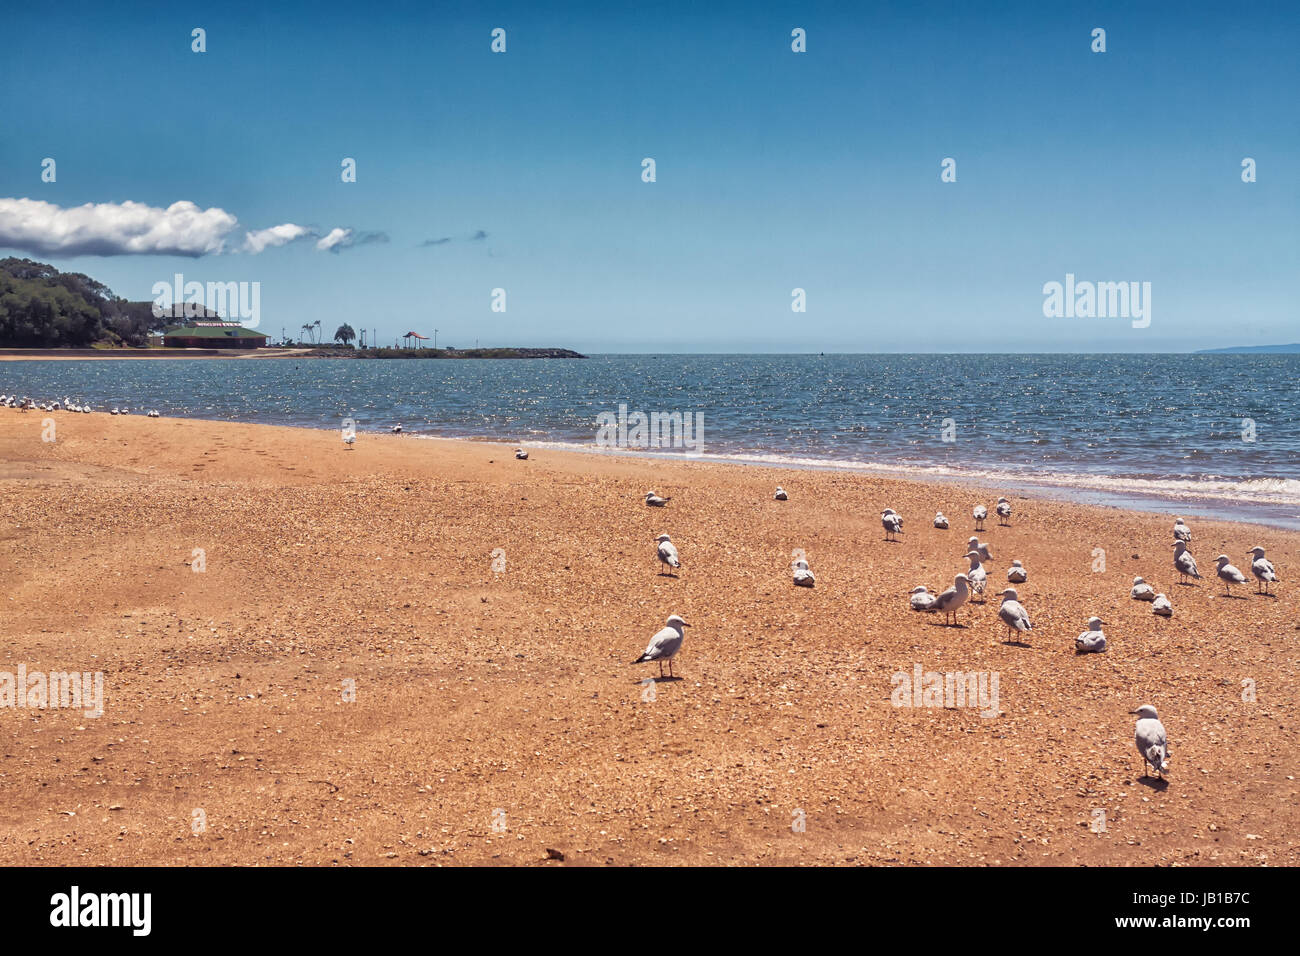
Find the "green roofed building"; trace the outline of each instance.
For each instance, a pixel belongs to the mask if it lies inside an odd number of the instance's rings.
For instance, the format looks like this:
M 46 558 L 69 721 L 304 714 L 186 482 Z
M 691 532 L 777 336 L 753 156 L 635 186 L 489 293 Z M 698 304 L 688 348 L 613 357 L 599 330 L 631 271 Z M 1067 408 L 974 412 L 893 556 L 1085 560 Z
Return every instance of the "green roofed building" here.
M 268 336 L 233 322 L 215 321 L 195 321 L 166 328 L 163 333 L 163 346 L 169 348 L 195 348 L 218 349 L 244 348 L 251 349 L 263 347 L 267 344 Z

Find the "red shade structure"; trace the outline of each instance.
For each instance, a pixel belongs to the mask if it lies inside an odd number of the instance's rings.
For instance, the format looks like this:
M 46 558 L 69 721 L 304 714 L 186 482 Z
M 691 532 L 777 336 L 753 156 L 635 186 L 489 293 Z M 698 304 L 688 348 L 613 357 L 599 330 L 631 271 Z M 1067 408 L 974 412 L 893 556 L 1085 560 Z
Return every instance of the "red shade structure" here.
M 409 331 L 402 336 L 405 341 L 405 347 L 411 347 L 410 339 L 414 339 L 426 341 L 430 338 L 413 331 Z

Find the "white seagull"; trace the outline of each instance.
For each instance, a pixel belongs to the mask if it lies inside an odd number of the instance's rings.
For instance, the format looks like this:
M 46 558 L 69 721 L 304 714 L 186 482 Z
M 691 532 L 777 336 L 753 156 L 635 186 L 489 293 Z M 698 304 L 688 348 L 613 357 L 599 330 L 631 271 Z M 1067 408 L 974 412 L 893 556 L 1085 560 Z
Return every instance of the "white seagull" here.
M 968 580 L 966 574 L 957 574 L 954 579 L 954 586 L 944 591 L 937 596 L 933 604 L 933 610 L 945 612 L 945 626 L 949 623 L 948 618 L 951 614 L 953 626 L 957 623 L 957 610 L 969 600 L 970 594 L 968 587 Z
M 942 512 L 937 512 L 934 519 L 933 525 L 936 529 L 947 530 L 949 527 L 948 519 L 944 516 Z
M 681 564 L 676 547 L 671 541 L 669 535 L 665 533 L 657 537 L 657 560 L 671 568 L 680 568 Z
M 884 528 L 886 540 L 897 540 L 891 535 L 896 535 L 902 533 L 902 529 L 903 521 L 902 517 L 891 509 L 886 509 L 881 515 L 882 527 Z
M 969 559 L 970 565 L 966 575 L 969 586 L 973 594 L 980 595 L 982 604 L 987 578 L 987 574 L 980 562 L 981 555 L 978 551 L 972 550 L 965 555 Z
M 1152 606 L 1152 613 L 1159 616 L 1166 617 L 1171 617 L 1173 612 L 1172 605 L 1164 593 L 1160 593 L 1155 596 Z
M 1077 637 L 1075 642 L 1076 648 L 1076 653 L 1091 653 L 1104 652 L 1108 643 L 1102 628 L 1104 622 L 1099 618 L 1094 616 L 1089 619 L 1087 623 L 1088 629 Z
M 977 537 L 973 536 L 968 539 L 968 551 L 974 550 L 979 552 L 982 558 L 986 561 L 992 561 L 992 557 L 991 552 L 987 544 L 979 541 Z
M 1185 582 L 1188 575 L 1199 581 L 1200 577 L 1195 560 L 1191 553 L 1187 551 L 1185 543 L 1181 540 L 1175 540 L 1172 545 L 1174 549 L 1174 566 L 1181 576 L 1181 581 Z
M 815 587 L 815 578 L 806 560 L 801 559 L 793 563 L 793 582 L 796 586 L 809 587 Z
M 1134 578 L 1133 585 L 1131 591 L 1131 596 L 1134 600 L 1145 601 L 1154 601 L 1156 596 L 1153 587 L 1145 582 L 1143 578 L 1139 576 Z
M 398 434 L 402 433 L 402 425 L 399 423 L 391 427 L 390 431 L 394 434 Z
M 988 512 L 986 507 L 982 505 L 976 505 L 973 509 L 972 514 L 976 524 L 975 530 L 984 530 L 984 521 L 986 520 Z
M 652 507 L 662 507 L 666 506 L 667 502 L 671 500 L 671 497 L 658 497 L 654 491 L 651 491 L 646 493 L 645 502 L 646 505 Z
M 1190 543 L 1192 539 L 1192 535 L 1190 529 L 1183 521 L 1182 517 L 1176 517 L 1174 528 L 1174 536 L 1176 540 L 1180 540 L 1186 543 Z
M 1012 512 L 1011 506 L 1008 500 L 1004 497 L 999 497 L 996 507 L 996 512 L 999 517 L 999 524 L 1008 525 Z
M 1217 557 L 1217 575 L 1224 583 L 1226 593 L 1230 596 L 1230 588 L 1232 583 L 1242 584 L 1246 583 L 1246 578 L 1239 569 L 1229 563 L 1230 559 L 1226 554 L 1222 554 Z
M 1143 777 L 1148 777 L 1147 766 L 1153 767 L 1163 780 L 1162 774 L 1168 768 L 1169 750 L 1166 731 L 1158 716 L 1156 709 L 1150 705 L 1144 705 L 1132 712 L 1139 718 L 1136 724 L 1135 741 L 1137 749 L 1143 760 Z
M 343 436 L 343 441 L 347 449 L 350 449 L 354 446 L 356 439 L 355 433 L 350 433 Z
M 911 608 L 918 611 L 934 611 L 937 596 L 929 592 L 926 586 L 922 585 L 911 590 L 909 601 Z
M 679 616 L 674 614 L 667 618 L 666 626 L 652 637 L 644 653 L 631 663 L 635 664 L 653 661 L 659 661 L 660 676 L 663 677 L 663 663 L 666 659 L 669 663 L 669 676 L 672 676 L 672 659 L 679 651 L 684 640 L 683 628 L 690 626 Z
M 1253 575 L 1263 586 L 1263 593 L 1268 594 L 1268 584 L 1278 581 L 1273 564 L 1265 558 L 1265 549 L 1256 545 L 1248 552 L 1253 558 L 1251 567 Z M 1257 585 L 1257 593 L 1259 590 L 1259 585 Z
M 515 450 L 514 458 L 518 460 L 528 460 L 528 452 L 521 448 Z
M 783 501 L 788 500 L 788 496 L 784 489 L 780 486 L 777 486 L 774 496 L 774 500 Z
M 1007 572 L 1007 581 L 1014 584 L 1026 583 L 1027 579 L 1027 571 L 1023 566 L 1020 560 L 1013 560 L 1011 566 Z
M 1017 593 L 1014 588 L 1007 588 L 1002 593 L 1003 601 L 999 609 L 998 615 L 1007 628 L 1009 638 L 1018 632 L 1027 632 L 1033 628 L 1025 608 L 1019 603 Z

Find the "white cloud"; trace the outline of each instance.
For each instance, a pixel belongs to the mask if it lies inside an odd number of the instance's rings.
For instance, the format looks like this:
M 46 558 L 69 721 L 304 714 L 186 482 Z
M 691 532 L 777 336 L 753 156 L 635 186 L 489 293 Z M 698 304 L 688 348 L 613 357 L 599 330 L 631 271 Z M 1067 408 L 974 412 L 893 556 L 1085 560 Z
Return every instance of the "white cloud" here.
M 236 217 L 217 207 L 204 210 L 188 200 L 177 202 L 164 209 L 137 202 L 85 204 L 81 206 L 65 208 L 40 200 L 0 198 L 0 245 L 40 255 L 58 256 L 175 255 L 194 257 L 219 253 L 223 250 L 226 235 L 238 224 Z
M 340 227 L 336 227 L 316 243 L 316 249 L 323 251 L 335 251 L 339 248 L 351 245 L 353 230 Z
M 379 243 L 388 243 L 390 239 L 387 233 L 376 231 L 357 231 L 351 228 L 336 227 L 317 241 L 316 246 L 318 250 L 337 253 L 344 249 L 356 246 L 361 246 Z
M 281 246 L 297 240 L 316 235 L 311 230 L 305 227 L 290 223 L 264 229 L 247 232 L 245 236 L 244 250 L 252 254 L 257 254 L 268 248 Z

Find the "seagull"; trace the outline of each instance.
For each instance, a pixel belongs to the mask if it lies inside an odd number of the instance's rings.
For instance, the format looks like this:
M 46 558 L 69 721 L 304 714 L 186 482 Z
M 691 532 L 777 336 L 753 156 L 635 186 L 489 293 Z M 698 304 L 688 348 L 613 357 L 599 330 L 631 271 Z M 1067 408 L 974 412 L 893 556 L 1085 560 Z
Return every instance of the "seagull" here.
M 934 606 L 937 600 L 937 596 L 929 592 L 926 586 L 922 585 L 912 589 L 910 599 L 909 598 L 911 609 L 919 611 L 931 611 L 936 610 Z
M 935 516 L 933 526 L 938 529 L 947 530 L 949 526 L 948 519 L 944 516 L 942 512 L 937 512 Z
M 972 536 L 968 541 L 968 551 L 974 550 L 978 551 L 983 559 L 992 562 L 992 556 L 987 544 L 979 541 L 977 537 Z
M 1183 583 L 1189 575 L 1198 580 L 1202 577 L 1198 573 L 1195 560 L 1191 553 L 1187 551 L 1185 543 L 1181 540 L 1177 540 L 1171 545 L 1175 549 L 1174 558 L 1174 567 L 1180 574 Z
M 1156 709 L 1150 705 L 1143 705 L 1131 713 L 1137 715 L 1135 742 L 1137 749 L 1143 760 L 1143 778 L 1148 776 L 1147 769 L 1148 765 L 1156 770 L 1160 777 L 1168 767 L 1169 749 L 1165 728 L 1159 719 Z
M 516 449 L 514 456 L 516 460 L 527 460 L 529 456 L 527 451 L 523 449 Z
M 987 508 L 982 505 L 978 505 L 973 508 L 972 514 L 976 524 L 975 530 L 984 530 L 984 522 L 987 517 Z
M 1026 583 L 1027 579 L 1027 571 L 1024 569 L 1020 560 L 1013 560 L 1011 566 L 1007 572 L 1007 581 L 1014 584 Z
M 1104 652 L 1108 643 L 1102 629 L 1103 621 L 1099 618 L 1094 616 L 1087 621 L 1088 630 L 1079 635 L 1075 640 L 1076 653 L 1089 653 Z
M 815 578 L 806 560 L 800 559 L 793 564 L 793 582 L 796 586 L 811 587 L 815 587 Z
M 658 536 L 657 557 L 658 561 L 672 568 L 680 568 L 681 564 L 677 550 L 671 541 L 669 535 L 665 533 Z
M 996 512 L 999 517 L 999 524 L 1008 525 L 1012 512 L 1011 506 L 1008 500 L 1004 497 L 999 497 L 996 507 Z
M 400 434 L 402 431 L 402 425 L 399 423 L 391 427 L 390 431 L 394 434 Z
M 1156 595 L 1152 605 L 1152 613 L 1164 617 L 1171 617 L 1173 611 L 1171 603 L 1165 594 L 1161 593 Z
M 111 409 L 110 414 L 113 415 L 117 415 L 121 414 L 119 408 L 114 407 L 116 408 Z
M 659 661 L 660 676 L 663 677 L 663 661 L 669 661 L 669 676 L 672 677 L 672 659 L 679 651 L 682 645 L 684 636 L 682 629 L 689 626 L 680 616 L 673 614 L 667 618 L 666 626 L 652 637 L 644 653 L 631 663 L 635 664 L 652 661 Z
M 952 624 L 957 625 L 957 610 L 969 600 L 968 577 L 964 574 L 957 574 L 954 579 L 954 586 L 939 594 L 935 599 L 932 606 L 934 610 L 945 612 L 945 625 L 948 625 L 948 616 L 952 615 Z
M 886 509 L 881 515 L 882 526 L 885 532 L 885 540 L 897 540 L 890 536 L 902 533 L 902 529 L 903 521 L 902 517 L 891 509 Z
M 1033 628 L 1025 609 L 1019 602 L 1017 593 L 1014 588 L 1007 588 L 1002 593 L 1003 601 L 999 609 L 998 615 L 1007 627 L 1008 637 L 1013 636 L 1015 632 L 1027 632 Z
M 1174 528 L 1174 538 L 1189 544 L 1192 539 L 1192 535 L 1189 528 L 1183 521 L 1182 517 L 1176 517 Z
M 1147 584 L 1141 576 L 1134 578 L 1133 585 L 1131 591 L 1131 596 L 1134 600 L 1145 601 L 1155 601 L 1155 592 L 1151 585 Z
M 1253 574 L 1263 586 L 1263 593 L 1268 594 L 1268 584 L 1278 580 L 1272 563 L 1265 558 L 1265 549 L 1256 545 L 1248 552 L 1254 559 L 1251 566 Z M 1257 593 L 1260 588 L 1257 584 Z
M 354 433 L 350 433 L 343 436 L 343 441 L 347 449 L 351 449 L 355 443 L 356 437 Z
M 983 596 L 988 575 L 980 563 L 980 555 L 978 551 L 972 550 L 965 555 L 971 563 L 966 575 L 969 585 L 972 592 L 981 596 L 981 603 L 983 603 Z
M 1230 587 L 1232 583 L 1244 584 L 1246 579 L 1239 569 L 1229 563 L 1230 559 L 1227 555 L 1222 554 L 1217 557 L 1217 575 L 1224 582 L 1226 593 L 1230 596 Z
M 156 410 L 150 410 L 147 415 L 147 417 L 152 418 L 156 418 L 160 417 L 160 413 Z
M 645 505 L 652 507 L 664 507 L 672 497 L 658 497 L 654 491 L 649 491 L 645 497 Z
M 780 486 L 777 486 L 774 496 L 774 500 L 783 501 L 788 500 L 788 496 L 784 489 Z

